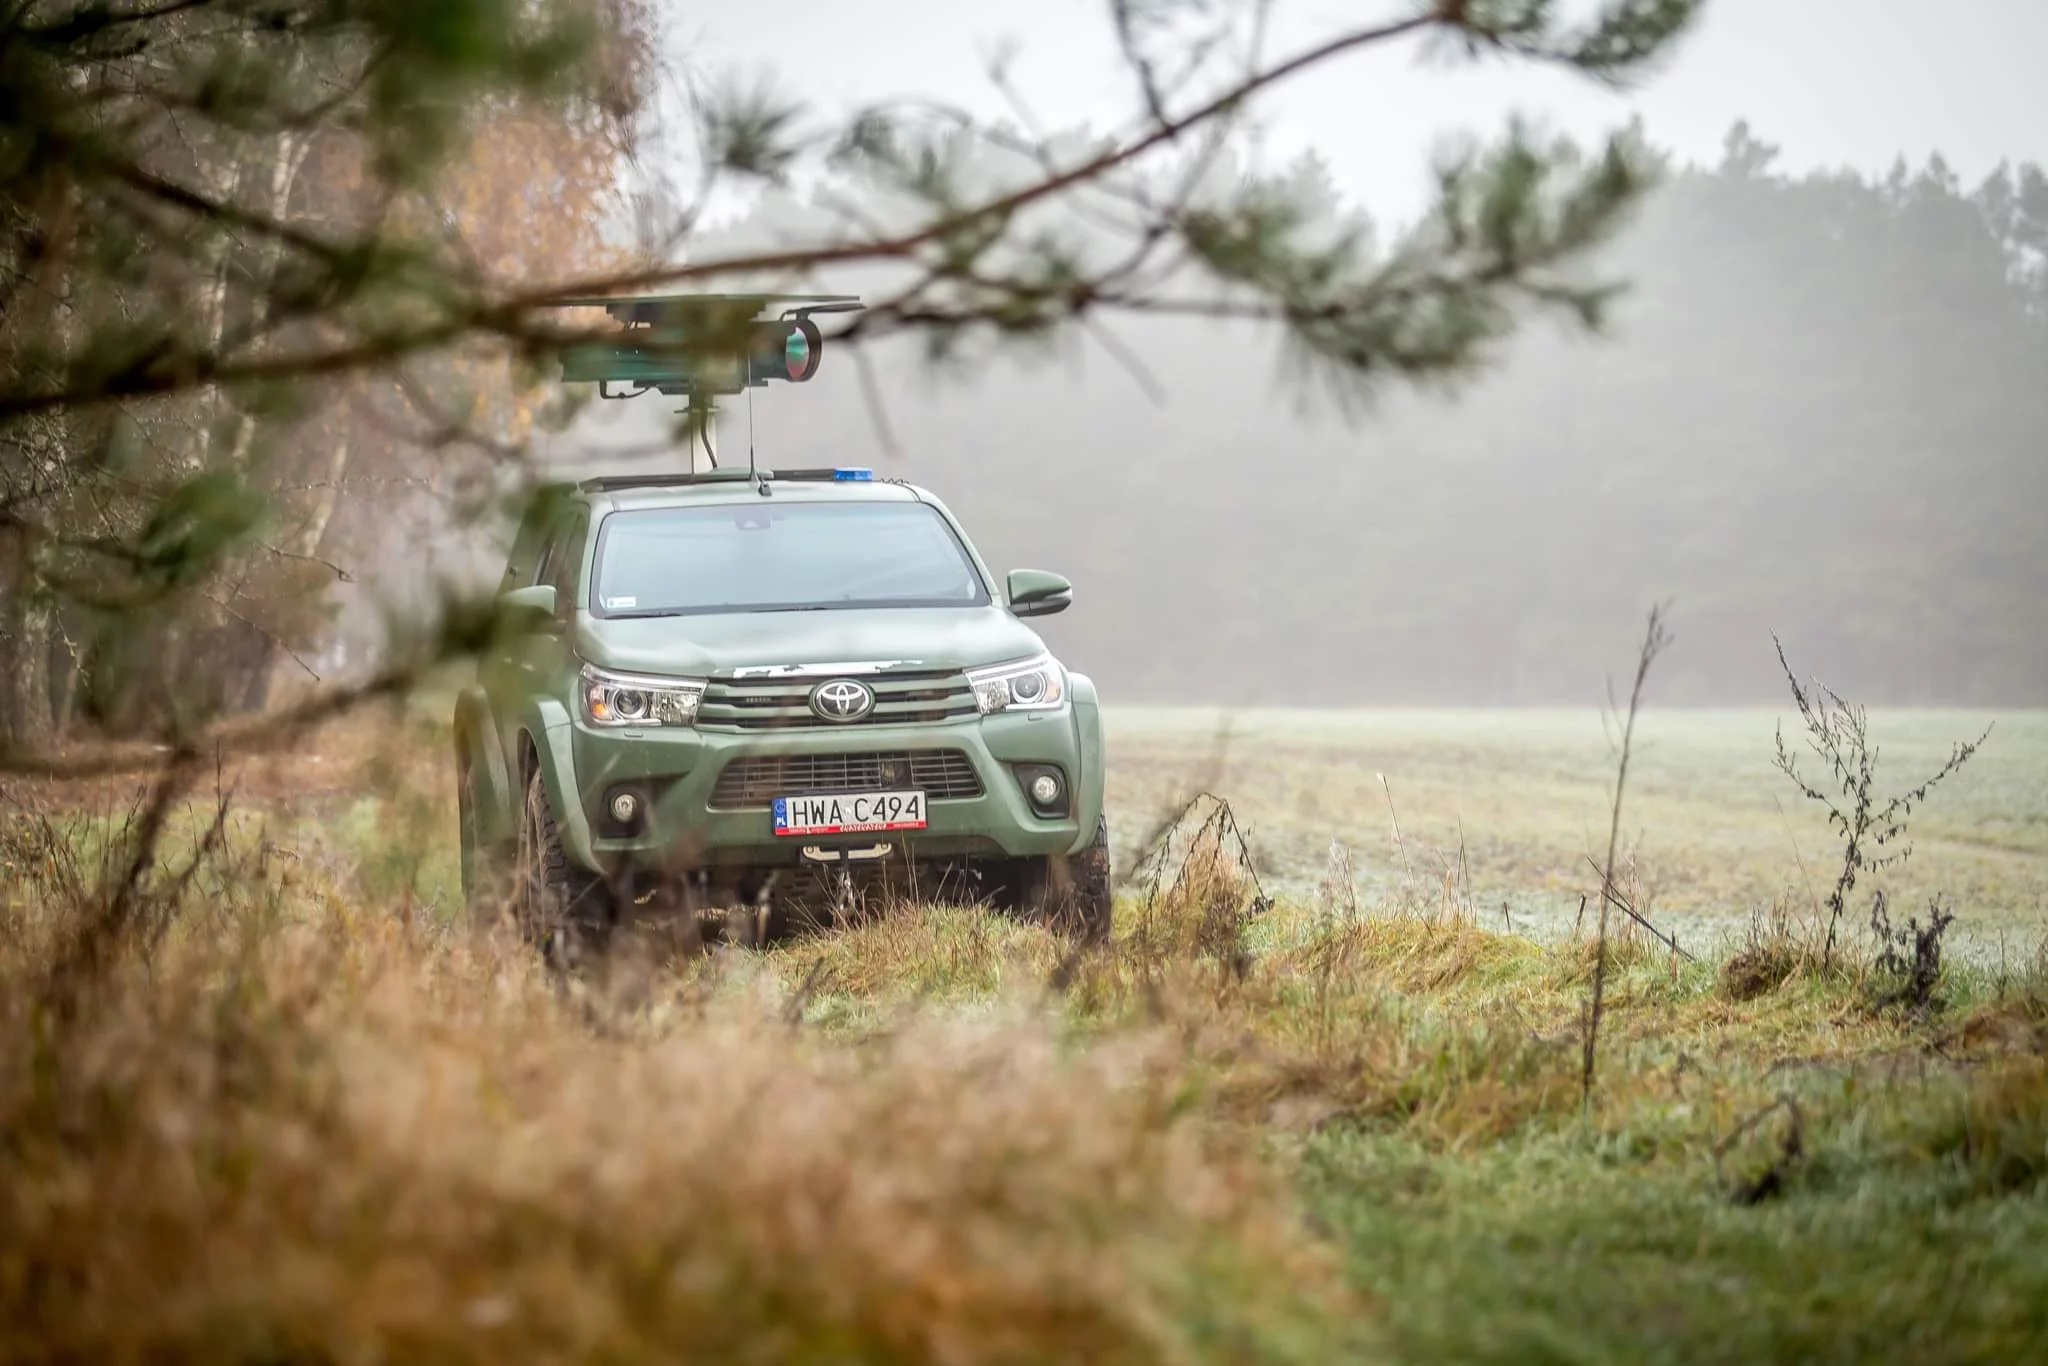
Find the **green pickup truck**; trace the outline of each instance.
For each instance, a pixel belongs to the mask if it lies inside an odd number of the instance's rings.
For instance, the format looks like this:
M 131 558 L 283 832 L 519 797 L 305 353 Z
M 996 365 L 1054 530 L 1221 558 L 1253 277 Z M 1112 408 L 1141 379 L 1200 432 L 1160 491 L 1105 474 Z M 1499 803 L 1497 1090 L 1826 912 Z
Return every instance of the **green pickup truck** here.
M 999 585 L 950 511 L 928 491 L 857 468 L 600 477 L 548 489 L 518 527 L 499 590 L 499 628 L 453 714 L 464 895 L 480 915 L 505 911 L 543 947 L 600 943 L 628 907 L 668 907 L 699 915 L 815 903 L 821 886 L 838 899 L 883 885 L 927 897 L 980 902 L 1098 938 L 1111 927 L 1102 730 L 1094 684 L 1058 661 L 1024 619 L 1067 609 L 1071 585 L 1047 571 L 1015 570 Z

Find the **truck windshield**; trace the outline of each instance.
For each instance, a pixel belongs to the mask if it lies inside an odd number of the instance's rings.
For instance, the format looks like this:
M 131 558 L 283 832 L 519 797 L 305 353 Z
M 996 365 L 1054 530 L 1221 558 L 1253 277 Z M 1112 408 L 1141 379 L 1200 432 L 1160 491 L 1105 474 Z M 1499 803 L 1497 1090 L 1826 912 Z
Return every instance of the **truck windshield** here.
M 593 580 L 593 604 L 600 615 L 609 617 L 874 607 L 955 607 L 987 604 L 988 590 L 956 534 L 936 511 L 923 503 L 834 502 L 763 499 L 746 503 L 620 511 L 602 522 Z

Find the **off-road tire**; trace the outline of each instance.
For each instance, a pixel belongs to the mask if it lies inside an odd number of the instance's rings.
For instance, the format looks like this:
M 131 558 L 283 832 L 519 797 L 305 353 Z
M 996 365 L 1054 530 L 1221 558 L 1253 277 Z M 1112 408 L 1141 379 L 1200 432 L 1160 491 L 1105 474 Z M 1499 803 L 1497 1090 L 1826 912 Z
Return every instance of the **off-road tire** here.
M 472 925 L 487 926 L 510 909 L 515 888 L 513 876 L 514 847 L 503 841 L 490 842 L 484 838 L 481 808 L 477 797 L 475 764 L 466 753 L 458 753 L 457 782 L 461 888 L 464 904 Z
M 600 877 L 572 863 L 561 841 L 559 827 L 540 774 L 537 769 L 528 775 L 514 863 L 518 878 L 514 917 L 521 933 L 553 966 L 570 967 L 601 951 L 616 920 L 608 887 Z
M 1031 919 L 1090 944 L 1110 938 L 1113 915 L 1112 874 L 1106 818 L 1099 818 L 1093 842 L 1079 854 L 1018 860 L 1010 877 L 998 892 L 998 901 Z
M 1106 816 L 1099 816 L 1095 836 L 1088 849 L 1078 856 L 1067 861 L 1071 875 L 1072 909 L 1081 938 L 1091 942 L 1106 941 L 1111 935 L 1113 927 L 1113 875 Z

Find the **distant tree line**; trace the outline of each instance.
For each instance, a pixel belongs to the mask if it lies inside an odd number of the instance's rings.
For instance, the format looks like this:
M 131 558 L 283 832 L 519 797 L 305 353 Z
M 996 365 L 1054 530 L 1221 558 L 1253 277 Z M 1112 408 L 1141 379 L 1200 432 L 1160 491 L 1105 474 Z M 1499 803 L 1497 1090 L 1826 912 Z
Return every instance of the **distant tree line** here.
M 2035 165 L 2006 166 L 1968 186 L 1939 158 L 1881 173 L 1780 171 L 1775 149 L 1738 124 L 1717 163 L 1665 166 L 1665 180 L 1598 264 L 1629 287 L 1612 303 L 1607 340 L 1590 344 L 1544 331 L 1521 332 L 1447 402 L 1408 392 L 1386 397 L 1352 427 L 1296 411 L 1299 354 L 1249 324 L 1119 321 L 1080 366 L 989 363 L 942 384 L 903 358 L 878 365 L 879 420 L 847 377 L 832 394 L 763 406 L 763 431 L 783 446 L 878 460 L 941 489 L 1004 563 L 1048 563 L 1076 577 L 1078 608 L 1047 629 L 1113 693 L 1132 699 L 1234 703 L 1575 704 L 1594 701 L 1652 598 L 1672 597 L 1677 645 L 1660 667 L 1660 694 L 1691 703 L 1776 701 L 1773 630 L 1806 666 L 1878 703 L 2041 704 L 2048 695 L 2048 203 L 2048 177 Z M 793 232 L 860 187 L 835 185 L 769 202 L 728 232 L 734 241 Z M 1337 222 L 1345 199 L 1312 156 L 1287 169 L 1293 199 Z

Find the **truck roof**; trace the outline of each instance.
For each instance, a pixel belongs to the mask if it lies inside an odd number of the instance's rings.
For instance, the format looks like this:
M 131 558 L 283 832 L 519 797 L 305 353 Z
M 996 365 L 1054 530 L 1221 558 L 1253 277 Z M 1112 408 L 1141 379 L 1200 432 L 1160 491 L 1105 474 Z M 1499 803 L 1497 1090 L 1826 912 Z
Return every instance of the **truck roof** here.
M 743 470 L 719 471 L 707 478 L 705 474 L 609 476 L 583 480 L 574 486 L 594 503 L 602 503 L 616 510 L 758 502 L 763 497 L 755 480 Z M 902 480 L 861 477 L 832 477 L 832 470 L 813 471 L 762 471 L 772 498 L 792 498 L 804 501 L 906 502 L 927 500 L 922 491 Z

